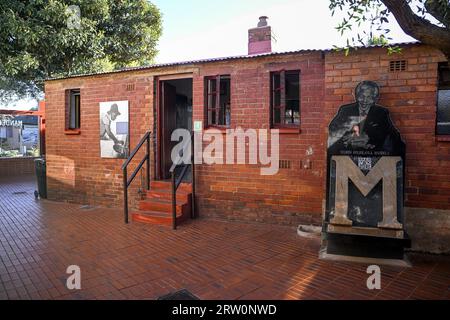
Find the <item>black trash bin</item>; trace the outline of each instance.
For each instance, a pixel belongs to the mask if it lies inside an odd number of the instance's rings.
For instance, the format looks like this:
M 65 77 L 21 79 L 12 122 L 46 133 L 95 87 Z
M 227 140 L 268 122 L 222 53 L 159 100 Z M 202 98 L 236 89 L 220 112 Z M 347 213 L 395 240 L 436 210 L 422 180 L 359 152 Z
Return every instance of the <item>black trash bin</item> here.
M 37 182 L 38 189 L 38 193 L 41 199 L 42 198 L 47 198 L 47 193 L 46 172 L 46 163 L 45 159 L 39 158 L 41 159 L 35 159 L 35 166 Z

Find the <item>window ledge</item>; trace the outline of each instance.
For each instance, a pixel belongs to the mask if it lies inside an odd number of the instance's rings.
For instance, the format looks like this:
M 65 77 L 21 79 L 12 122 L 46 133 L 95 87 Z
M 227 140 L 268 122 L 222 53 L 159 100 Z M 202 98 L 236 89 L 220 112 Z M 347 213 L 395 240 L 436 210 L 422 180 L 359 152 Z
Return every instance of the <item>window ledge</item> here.
M 0 157 L 0 161 L 14 160 L 27 159 L 38 159 L 44 157 L 42 156 L 16 156 L 12 157 Z
M 81 130 L 79 129 L 66 129 L 64 132 L 65 135 L 79 135 L 81 134 Z
M 436 135 L 436 141 L 443 142 L 450 142 L 450 135 Z
M 230 130 L 230 127 L 226 127 L 212 126 L 207 126 L 209 127 L 205 127 L 204 130 L 214 129 L 219 131 L 223 133 L 226 133 L 229 128 Z
M 271 129 L 271 130 L 278 129 L 280 134 L 299 134 L 301 133 L 301 129 L 299 128 L 293 128 L 281 127 L 279 128 L 276 127 Z

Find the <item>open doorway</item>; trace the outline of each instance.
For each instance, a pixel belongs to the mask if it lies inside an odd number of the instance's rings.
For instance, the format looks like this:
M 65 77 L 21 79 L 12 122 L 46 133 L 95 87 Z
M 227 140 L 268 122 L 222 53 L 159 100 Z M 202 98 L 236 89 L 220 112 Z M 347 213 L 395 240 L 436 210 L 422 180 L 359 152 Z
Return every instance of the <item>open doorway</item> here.
M 178 142 L 171 141 L 172 132 L 176 129 L 181 128 L 192 131 L 192 91 L 193 89 L 192 78 L 183 78 L 185 79 L 164 80 L 160 81 L 160 116 L 159 120 L 160 126 L 160 154 L 159 177 L 163 180 L 171 178 L 170 169 L 172 165 L 171 154 L 172 149 Z M 191 179 L 190 171 L 186 173 L 184 181 L 189 182 Z

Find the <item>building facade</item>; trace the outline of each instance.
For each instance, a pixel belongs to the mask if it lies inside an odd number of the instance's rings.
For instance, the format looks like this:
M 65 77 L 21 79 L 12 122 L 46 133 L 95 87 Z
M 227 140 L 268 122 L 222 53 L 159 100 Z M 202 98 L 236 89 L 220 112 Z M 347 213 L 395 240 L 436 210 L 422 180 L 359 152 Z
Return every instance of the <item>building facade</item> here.
M 180 110 L 164 110 L 164 102 L 174 98 L 174 104 L 185 110 L 188 129 L 196 126 L 203 130 L 213 127 L 225 134 L 227 128 L 258 129 L 279 129 L 279 172 L 274 175 L 261 175 L 259 164 L 196 164 L 196 201 L 199 215 L 224 219 L 295 225 L 301 223 L 320 225 L 325 195 L 327 126 L 341 105 L 354 102 L 353 90 L 361 80 L 373 80 L 380 86 L 380 103 L 389 109 L 393 122 L 400 132 L 406 144 L 406 160 L 405 197 L 407 229 L 411 236 L 414 250 L 448 252 L 450 241 L 450 136 L 446 135 L 445 122 L 438 120 L 448 112 L 437 107 L 446 108 L 446 100 L 438 95 L 447 87 L 442 75 L 447 73 L 445 56 L 436 49 L 416 43 L 402 45 L 401 54 L 388 55 L 384 47 L 360 48 L 349 55 L 331 50 L 306 50 L 283 53 L 252 53 L 247 56 L 195 61 L 137 68 L 107 73 L 77 76 L 46 81 L 46 145 L 48 197 L 53 200 L 109 206 L 122 206 L 123 182 L 121 167 L 125 160 L 100 157 L 99 130 L 99 104 L 103 102 L 128 101 L 129 146 L 132 150 L 147 131 L 151 131 L 151 180 L 165 179 L 164 155 L 170 127 L 165 121 Z M 136 179 L 130 188 L 131 206 L 136 205 L 142 180 Z M 248 46 L 261 50 L 262 46 Z M 172 89 L 177 95 L 169 96 Z

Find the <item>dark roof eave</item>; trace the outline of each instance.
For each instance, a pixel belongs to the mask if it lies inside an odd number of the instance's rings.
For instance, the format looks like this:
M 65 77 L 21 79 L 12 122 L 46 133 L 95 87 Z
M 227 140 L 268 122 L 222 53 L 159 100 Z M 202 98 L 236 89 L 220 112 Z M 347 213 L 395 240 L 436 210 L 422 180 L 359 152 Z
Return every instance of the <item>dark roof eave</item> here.
M 62 77 L 47 78 L 45 81 L 63 80 L 64 79 L 84 77 L 119 73 L 126 72 L 146 70 L 168 67 L 196 64 L 208 63 L 244 59 L 250 59 L 264 57 L 295 54 L 305 54 L 315 52 L 327 52 L 335 50 L 333 49 L 304 49 L 302 50 L 280 52 L 275 52 L 249 55 L 245 55 L 224 57 L 204 59 L 193 60 L 181 62 L 165 63 L 135 67 L 131 67 L 110 71 L 89 73 L 70 75 Z M 421 43 L 417 41 L 411 41 L 413 42 L 394 43 L 389 45 L 396 46 L 421 45 Z M 358 49 L 379 48 L 384 47 L 380 45 L 372 45 L 374 46 L 357 47 Z

